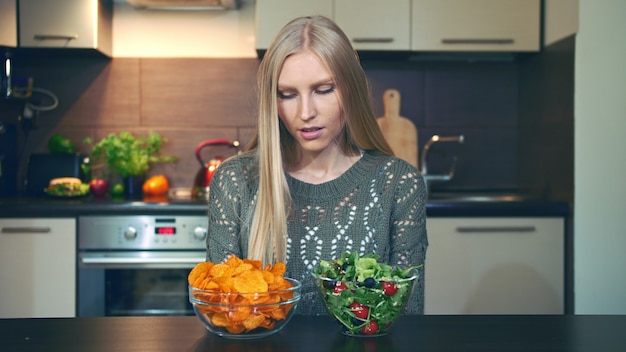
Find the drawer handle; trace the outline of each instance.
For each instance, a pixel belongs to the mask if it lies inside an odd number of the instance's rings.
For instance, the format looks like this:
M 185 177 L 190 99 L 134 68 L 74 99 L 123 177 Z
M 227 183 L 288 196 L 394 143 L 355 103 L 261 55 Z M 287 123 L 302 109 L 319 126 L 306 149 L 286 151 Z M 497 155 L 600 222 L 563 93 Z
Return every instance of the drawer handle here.
M 49 35 L 37 34 L 33 36 L 33 40 L 38 40 L 42 41 L 47 40 L 65 40 L 69 41 L 78 39 L 78 35 Z
M 440 41 L 444 44 L 513 44 L 515 39 L 509 38 L 496 38 L 492 39 L 470 38 L 465 39 L 451 38 L 445 38 Z
M 391 43 L 395 40 L 394 39 L 389 37 L 379 38 L 373 38 L 363 37 L 361 38 L 353 38 L 352 42 L 357 43 Z
M 48 233 L 51 231 L 50 227 L 2 227 L 1 231 L 2 233 L 11 234 L 33 233 Z
M 533 226 L 475 226 L 477 227 L 471 226 L 460 226 L 456 228 L 456 232 L 465 233 L 473 233 L 496 232 L 535 232 L 537 227 Z

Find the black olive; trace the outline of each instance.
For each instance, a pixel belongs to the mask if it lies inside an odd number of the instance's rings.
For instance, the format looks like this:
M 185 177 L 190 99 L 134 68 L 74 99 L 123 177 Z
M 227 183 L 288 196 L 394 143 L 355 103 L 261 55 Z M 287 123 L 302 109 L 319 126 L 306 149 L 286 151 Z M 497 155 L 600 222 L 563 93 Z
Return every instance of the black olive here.
M 336 285 L 336 281 L 334 280 L 323 280 L 323 286 L 328 289 L 333 289 Z
M 354 326 L 359 326 L 363 324 L 364 322 L 354 317 L 353 318 L 352 316 L 351 321 Z
M 371 288 L 375 287 L 377 283 L 375 279 L 371 277 L 369 277 L 364 280 L 363 285 L 367 288 Z

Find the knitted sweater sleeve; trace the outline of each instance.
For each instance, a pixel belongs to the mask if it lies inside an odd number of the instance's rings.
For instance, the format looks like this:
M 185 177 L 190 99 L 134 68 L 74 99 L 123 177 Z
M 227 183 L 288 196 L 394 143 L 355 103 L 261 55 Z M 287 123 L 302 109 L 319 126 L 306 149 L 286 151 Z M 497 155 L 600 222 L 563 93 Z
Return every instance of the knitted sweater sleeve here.
M 241 176 L 243 174 L 239 163 L 233 162 L 225 162 L 218 168 L 211 181 L 208 199 L 208 217 L 207 252 L 207 261 L 211 261 L 216 263 L 222 262 L 232 254 L 242 258 L 243 250 L 241 243 L 241 229 L 242 223 L 241 206 L 243 193 L 241 189 L 246 187 Z
M 390 245 L 389 262 L 407 267 L 422 265 L 418 270 L 419 276 L 414 288 L 413 294 L 407 306 L 406 313 L 411 314 L 423 314 L 424 304 L 424 287 L 425 259 L 428 243 L 426 229 L 426 190 L 423 178 L 418 171 L 412 169 L 399 173 L 401 180 L 397 183 L 392 211 L 392 221 L 390 231 Z

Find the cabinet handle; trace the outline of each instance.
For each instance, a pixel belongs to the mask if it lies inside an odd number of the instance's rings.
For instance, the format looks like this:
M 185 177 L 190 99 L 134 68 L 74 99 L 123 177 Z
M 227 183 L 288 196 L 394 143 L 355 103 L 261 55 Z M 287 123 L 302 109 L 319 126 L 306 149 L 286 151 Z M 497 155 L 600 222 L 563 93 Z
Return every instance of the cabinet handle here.
M 68 40 L 66 41 L 74 40 L 78 39 L 78 35 L 49 35 L 37 34 L 33 36 L 34 41 L 35 40 L 41 40 L 39 41 L 48 40 Z
M 456 232 L 465 233 L 473 233 L 482 232 L 480 233 L 489 232 L 532 232 L 536 231 L 536 226 L 460 226 L 456 228 Z
M 453 38 L 445 38 L 441 40 L 442 44 L 513 44 L 515 39 L 509 38 L 496 38 L 492 39 L 470 38 L 465 39 Z
M 51 231 L 50 227 L 2 227 L 1 232 L 2 233 L 11 234 L 32 233 L 48 233 Z
M 354 38 L 351 40 L 355 43 L 391 43 L 395 40 L 394 39 L 389 37 L 379 38 L 373 38 L 363 37 L 361 38 Z

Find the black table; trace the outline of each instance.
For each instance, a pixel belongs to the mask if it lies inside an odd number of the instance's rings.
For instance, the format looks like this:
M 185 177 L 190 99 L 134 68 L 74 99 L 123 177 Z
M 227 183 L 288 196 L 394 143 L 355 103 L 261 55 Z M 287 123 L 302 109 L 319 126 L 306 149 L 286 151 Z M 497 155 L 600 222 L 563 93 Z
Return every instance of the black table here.
M 465 316 L 403 316 L 390 335 L 382 337 L 354 338 L 344 336 L 339 332 L 338 325 L 326 316 L 318 317 L 295 316 L 282 331 L 269 337 L 253 340 L 231 340 L 212 335 L 200 323 L 195 317 L 139 317 L 0 319 L 0 351 L 12 352 L 25 351 L 79 351 L 83 352 L 100 351 L 222 351 L 226 352 L 247 351 L 365 351 L 369 352 L 382 351 L 590 351 L 598 352 L 626 351 L 626 315 L 611 315 L 601 316 L 587 315 L 505 316 L 500 315 L 484 316 L 469 315 Z

